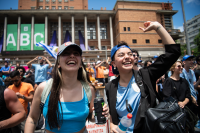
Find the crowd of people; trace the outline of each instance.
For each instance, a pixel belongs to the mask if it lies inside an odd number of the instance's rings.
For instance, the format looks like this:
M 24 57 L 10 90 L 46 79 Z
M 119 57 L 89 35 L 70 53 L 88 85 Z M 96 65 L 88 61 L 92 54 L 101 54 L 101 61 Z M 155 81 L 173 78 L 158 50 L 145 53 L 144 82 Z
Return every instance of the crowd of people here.
M 179 44 L 176 44 L 169 34 L 161 24 L 157 22 L 151 22 L 149 21 L 144 23 L 144 27 L 139 27 L 143 32 L 154 31 L 162 38 L 166 53 L 159 56 L 155 55 L 153 60 L 142 61 L 137 50 L 130 48 L 126 42 L 122 41 L 111 50 L 111 57 L 108 57 L 106 61 L 99 60 L 95 63 L 88 63 L 84 65 L 81 48 L 76 44 L 69 42 L 63 44 L 59 47 L 55 67 L 47 58 L 42 56 L 36 57 L 27 63 L 28 69 L 26 69 L 18 63 L 14 68 L 5 60 L 5 66 L 1 67 L 0 72 L 0 132 L 5 133 L 33 133 L 39 126 L 38 121 L 42 119 L 45 130 L 48 133 L 54 132 L 59 133 L 65 132 L 70 133 L 74 132 L 81 133 L 88 133 L 85 125 L 86 120 L 95 121 L 94 117 L 92 113 L 94 109 L 95 88 L 91 83 L 95 81 L 101 82 L 105 87 L 108 104 L 104 104 L 102 114 L 110 118 L 110 133 L 118 133 L 117 129 L 120 119 L 129 113 L 133 114 L 131 126 L 127 129 L 126 133 L 140 133 L 144 130 L 145 113 L 149 107 L 154 108 L 158 103 L 156 92 L 164 100 L 171 96 L 176 99 L 180 108 L 188 107 L 196 116 L 200 116 L 200 109 L 198 104 L 200 103 L 200 56 L 196 57 L 189 55 L 185 55 L 180 62 L 179 59 L 181 53 Z M 137 76 L 140 75 L 141 79 L 140 83 Z M 130 109 L 127 109 L 127 104 L 129 105 Z M 138 85 L 143 84 L 142 88 Z M 194 62 L 194 57 L 197 60 Z M 38 63 L 33 63 L 38 60 Z

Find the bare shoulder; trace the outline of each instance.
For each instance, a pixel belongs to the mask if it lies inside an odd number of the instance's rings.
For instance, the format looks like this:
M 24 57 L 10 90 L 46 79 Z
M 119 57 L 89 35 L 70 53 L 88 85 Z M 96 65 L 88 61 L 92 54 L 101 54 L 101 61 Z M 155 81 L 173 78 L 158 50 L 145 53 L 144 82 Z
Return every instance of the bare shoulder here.
M 8 88 L 6 90 L 5 88 L 4 94 L 4 98 L 5 100 L 9 100 L 16 99 L 17 98 L 16 93 L 12 90 Z
M 43 82 L 39 84 L 36 90 L 34 95 L 37 95 L 37 97 L 41 97 L 41 95 L 45 87 L 46 83 L 47 82 Z

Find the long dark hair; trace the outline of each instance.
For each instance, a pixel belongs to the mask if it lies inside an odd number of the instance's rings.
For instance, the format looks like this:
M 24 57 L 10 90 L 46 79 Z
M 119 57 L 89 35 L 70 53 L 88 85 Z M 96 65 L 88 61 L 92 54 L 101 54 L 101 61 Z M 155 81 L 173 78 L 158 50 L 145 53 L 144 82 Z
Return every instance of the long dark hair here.
M 62 108 L 60 100 L 60 88 L 62 83 L 61 70 L 62 72 L 61 68 L 58 68 L 59 64 L 59 55 L 56 61 L 55 66 L 53 70 L 54 72 L 52 78 L 53 78 L 53 82 L 49 99 L 48 109 L 47 114 L 48 125 L 49 124 L 51 131 L 53 128 L 57 128 L 61 127 L 63 117 Z M 87 80 L 89 79 L 87 75 L 85 67 L 82 61 L 81 62 L 82 65 L 80 69 L 79 67 L 77 78 L 78 80 L 82 80 L 89 83 L 91 81 Z M 61 108 L 61 112 L 60 114 L 59 108 L 59 104 Z

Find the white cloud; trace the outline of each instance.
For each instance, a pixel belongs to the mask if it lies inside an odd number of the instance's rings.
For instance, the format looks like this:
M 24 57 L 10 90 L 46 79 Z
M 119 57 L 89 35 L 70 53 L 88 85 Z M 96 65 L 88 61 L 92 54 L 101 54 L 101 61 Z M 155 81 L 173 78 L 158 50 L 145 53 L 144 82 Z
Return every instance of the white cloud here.
M 174 29 L 180 29 L 181 32 L 185 30 L 184 29 L 183 26 L 174 26 Z
M 199 5 L 200 5 L 200 0 L 187 0 L 186 3 L 193 3 Z
M 191 3 L 195 1 L 196 0 L 187 0 L 186 3 Z

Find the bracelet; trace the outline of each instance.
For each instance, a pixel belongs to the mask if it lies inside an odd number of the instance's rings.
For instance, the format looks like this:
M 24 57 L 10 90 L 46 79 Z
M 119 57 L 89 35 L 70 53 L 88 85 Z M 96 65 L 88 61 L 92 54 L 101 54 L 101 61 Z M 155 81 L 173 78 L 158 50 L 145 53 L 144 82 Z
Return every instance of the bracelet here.
M 157 33 L 158 29 L 162 26 L 158 26 L 156 30 Z
M 23 94 L 22 99 L 25 99 L 25 96 Z

